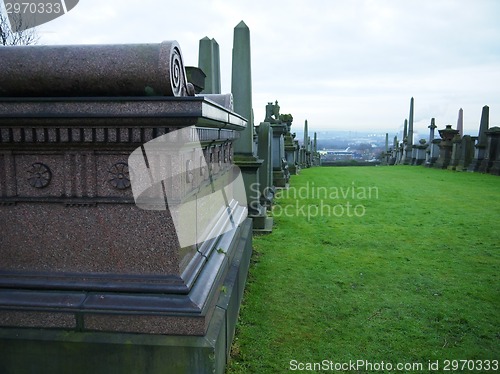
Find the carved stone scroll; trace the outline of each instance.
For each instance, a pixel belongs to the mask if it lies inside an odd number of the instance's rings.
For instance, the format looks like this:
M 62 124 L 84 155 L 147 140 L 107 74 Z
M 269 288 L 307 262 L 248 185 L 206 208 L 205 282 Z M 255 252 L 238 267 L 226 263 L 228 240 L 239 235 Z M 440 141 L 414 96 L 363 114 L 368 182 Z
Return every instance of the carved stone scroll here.
M 194 96 L 194 88 L 187 80 L 180 47 L 176 41 L 167 41 L 157 44 L 99 45 L 41 46 L 7 47 L 0 49 L 0 60 L 2 64 L 0 71 L 0 97 L 50 97 L 127 96 Z

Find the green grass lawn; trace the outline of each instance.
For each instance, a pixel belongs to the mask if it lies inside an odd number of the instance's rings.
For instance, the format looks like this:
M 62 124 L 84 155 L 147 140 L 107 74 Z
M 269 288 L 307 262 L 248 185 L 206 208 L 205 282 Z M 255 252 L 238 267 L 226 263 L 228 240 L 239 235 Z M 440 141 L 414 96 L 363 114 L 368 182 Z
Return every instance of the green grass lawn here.
M 275 222 L 273 234 L 254 237 L 254 252 L 228 373 L 282 373 L 306 363 L 321 363 L 324 359 L 336 364 L 363 359 L 372 364 L 422 363 L 423 371 L 379 370 L 375 372 L 429 372 L 428 363 L 438 361 L 439 369 L 432 372 L 444 372 L 446 360 L 500 360 L 500 177 L 475 173 L 462 173 L 420 167 L 397 166 L 393 167 L 321 167 L 303 170 L 300 175 L 291 177 L 291 190 L 282 192 L 273 211 Z M 357 372 L 371 372 L 359 367 Z

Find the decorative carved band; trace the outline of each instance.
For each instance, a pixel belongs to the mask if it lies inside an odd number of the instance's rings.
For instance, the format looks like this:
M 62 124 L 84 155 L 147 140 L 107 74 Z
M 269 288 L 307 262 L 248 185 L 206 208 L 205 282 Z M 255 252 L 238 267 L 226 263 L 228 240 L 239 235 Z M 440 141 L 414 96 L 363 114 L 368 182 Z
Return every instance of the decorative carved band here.
M 107 127 L 95 128 L 75 128 L 45 127 L 41 128 L 21 127 L 11 127 L 9 128 L 0 128 L 0 143 L 6 144 L 33 143 L 39 144 L 43 143 L 47 144 L 86 143 L 119 144 L 118 143 L 132 144 L 145 143 L 153 139 L 168 133 L 174 129 L 165 127 L 137 128 L 111 128 Z M 235 131 L 230 130 L 203 128 L 197 128 L 198 138 L 202 143 L 210 141 L 219 140 L 223 141 L 236 139 L 238 135 Z

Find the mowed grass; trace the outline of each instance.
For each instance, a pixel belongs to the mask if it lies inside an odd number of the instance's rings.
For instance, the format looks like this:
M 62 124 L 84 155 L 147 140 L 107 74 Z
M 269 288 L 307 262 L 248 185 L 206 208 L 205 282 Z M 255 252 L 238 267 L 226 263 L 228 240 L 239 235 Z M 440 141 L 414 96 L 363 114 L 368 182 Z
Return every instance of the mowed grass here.
M 413 166 L 388 167 L 320 167 L 303 170 L 291 179 L 291 191 L 282 193 L 276 202 L 273 234 L 254 237 L 254 252 L 234 343 L 228 373 L 280 373 L 289 371 L 291 359 L 303 363 L 327 360 L 338 363 L 354 360 L 366 360 L 373 363 L 427 363 L 440 360 L 439 373 L 444 369 L 444 360 L 500 360 L 500 177 L 475 173 L 462 173 Z M 351 208 L 349 217 L 347 203 Z

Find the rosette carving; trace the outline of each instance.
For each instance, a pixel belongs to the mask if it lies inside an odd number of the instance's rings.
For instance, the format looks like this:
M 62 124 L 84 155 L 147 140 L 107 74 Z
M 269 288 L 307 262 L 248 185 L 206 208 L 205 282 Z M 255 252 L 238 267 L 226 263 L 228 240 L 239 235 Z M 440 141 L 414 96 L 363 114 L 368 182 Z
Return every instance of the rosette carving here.
M 129 188 L 131 184 L 130 182 L 129 169 L 128 164 L 124 162 L 118 162 L 113 165 L 108 171 L 109 175 L 109 182 L 113 187 L 117 189 L 122 190 Z
M 35 188 L 43 188 L 49 185 L 52 178 L 52 173 L 48 166 L 42 163 L 33 163 L 27 171 L 29 175 L 28 181 L 31 186 Z

